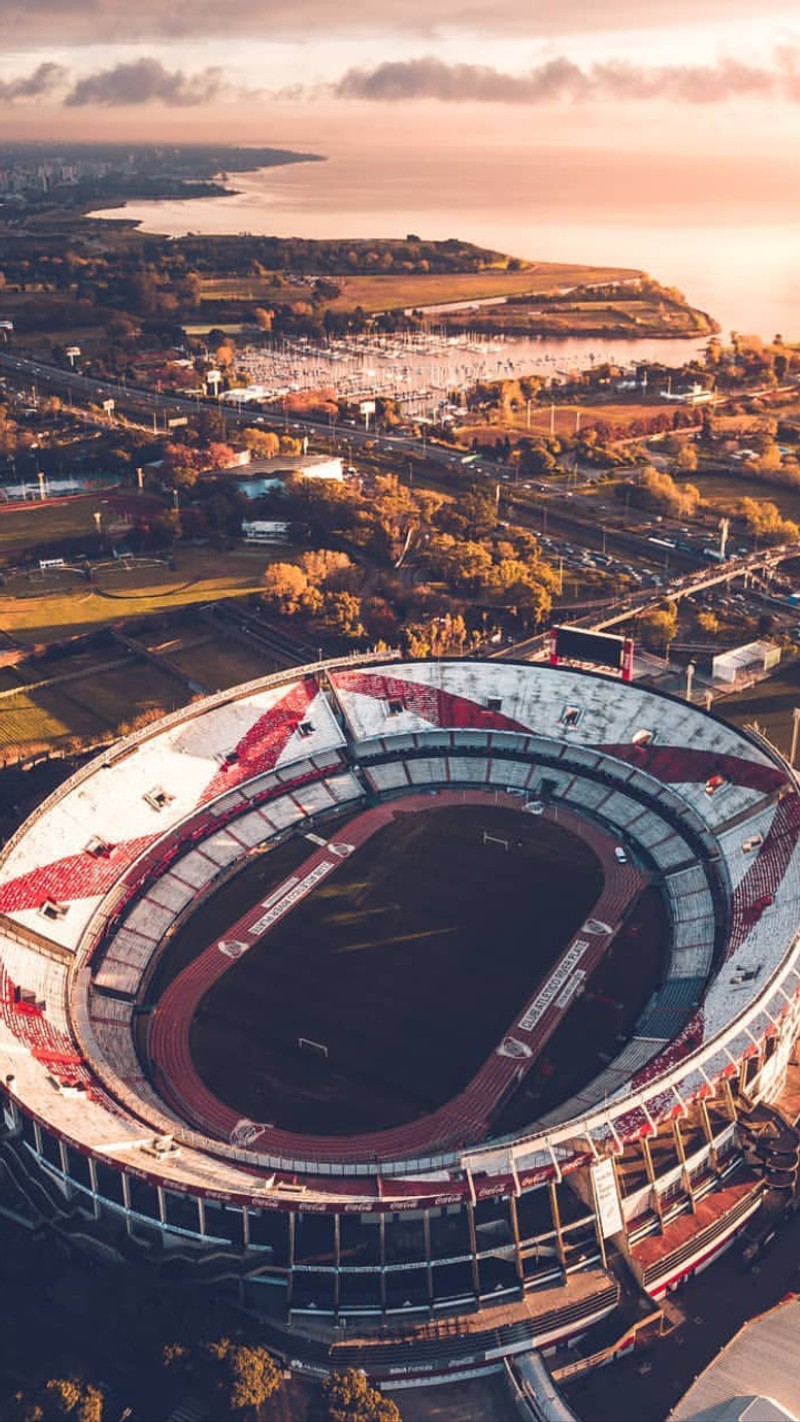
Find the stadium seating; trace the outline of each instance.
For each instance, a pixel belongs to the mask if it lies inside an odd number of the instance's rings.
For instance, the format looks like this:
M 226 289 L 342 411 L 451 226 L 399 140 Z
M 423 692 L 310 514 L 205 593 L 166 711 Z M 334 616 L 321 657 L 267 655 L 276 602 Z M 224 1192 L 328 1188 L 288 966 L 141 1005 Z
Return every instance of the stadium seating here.
M 408 789 L 409 781 L 404 761 L 399 761 L 380 765 L 369 766 L 366 771 L 367 777 L 373 789 L 380 793 L 401 789 Z
M 344 737 L 315 679 L 307 677 L 243 695 L 232 692 L 213 699 L 221 702 L 203 713 L 199 706 L 169 719 L 160 732 L 146 732 L 108 753 L 103 762 L 94 762 L 68 786 L 67 794 L 55 794 L 26 826 L 26 834 L 13 841 L 0 863 L 0 910 L 33 928 L 40 905 L 48 899 L 70 907 L 68 912 L 48 929 L 55 941 L 74 948 L 94 909 L 125 867 L 158 839 L 203 804 L 266 771 L 308 761 L 311 756 L 335 756 Z M 108 853 L 91 852 L 89 845 L 107 845 Z
M 704 976 L 690 977 L 670 976 L 665 984 L 659 990 L 636 1025 L 635 1038 L 670 1040 L 678 1034 L 684 1025 L 690 1012 L 697 1006 L 705 986 Z
M 409 759 L 406 764 L 408 773 L 412 784 L 423 785 L 430 785 L 446 783 L 449 779 L 447 761 L 443 758 L 421 757 L 417 759 Z
M 576 678 L 573 673 L 535 666 L 449 662 L 397 664 L 386 670 L 335 670 L 330 677 L 354 738 L 358 741 L 435 728 L 492 730 L 522 733 L 527 731 L 581 745 L 602 747 L 608 754 L 624 748 L 634 762 L 661 749 L 661 728 L 649 725 L 654 715 L 652 697 L 635 686 L 626 687 L 624 697 L 614 693 L 614 684 L 603 678 Z M 669 743 L 677 753 L 697 750 L 709 757 L 730 755 L 762 768 L 770 782 L 777 772 L 757 746 L 745 743 L 735 730 L 704 716 L 680 701 L 670 703 Z M 660 772 L 661 778 L 694 779 L 694 773 L 683 775 L 679 763 Z M 632 738 L 647 727 L 655 733 L 652 744 L 641 749 Z

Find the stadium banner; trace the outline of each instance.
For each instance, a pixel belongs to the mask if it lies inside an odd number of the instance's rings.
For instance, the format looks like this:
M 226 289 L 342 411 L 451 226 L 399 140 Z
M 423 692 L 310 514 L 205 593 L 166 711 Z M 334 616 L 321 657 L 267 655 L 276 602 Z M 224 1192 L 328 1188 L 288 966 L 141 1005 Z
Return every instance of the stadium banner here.
M 592 1184 L 599 1221 L 603 1238 L 608 1238 L 622 1231 L 623 1225 L 615 1179 L 613 1162 L 610 1157 L 593 1165 L 591 1169 Z

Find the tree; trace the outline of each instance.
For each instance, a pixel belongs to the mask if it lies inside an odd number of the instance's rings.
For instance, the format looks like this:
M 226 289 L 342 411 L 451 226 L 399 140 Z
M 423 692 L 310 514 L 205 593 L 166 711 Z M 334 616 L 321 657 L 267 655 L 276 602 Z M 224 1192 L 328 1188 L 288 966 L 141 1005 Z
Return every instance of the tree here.
M 29 1396 L 22 1392 L 17 1394 L 14 1400 L 13 1422 L 60 1422 L 63 1418 L 71 1422 L 102 1422 L 104 1401 L 102 1392 L 97 1388 L 75 1377 L 49 1379 Z
M 234 1416 L 246 1412 L 254 1412 L 281 1386 L 282 1380 L 281 1372 L 274 1358 L 265 1347 L 234 1343 L 226 1338 L 207 1346 L 208 1358 L 220 1366 L 215 1388 L 221 1401 Z
M 633 487 L 638 500 L 650 507 L 658 509 L 680 518 L 692 516 L 702 502 L 699 489 L 691 483 L 677 484 L 668 473 L 649 467 L 643 470 L 638 485 Z
M 327 593 L 324 599 L 324 613 L 326 622 L 335 630 L 349 637 L 357 638 L 364 636 L 364 628 L 361 622 L 361 605 L 358 597 L 347 591 Z
M 291 616 L 299 610 L 308 587 L 308 579 L 303 569 L 292 563 L 278 562 L 268 566 L 264 574 L 264 599 L 268 602 L 276 604 L 280 612 L 284 615 Z
M 741 506 L 743 515 L 751 531 L 758 537 L 775 541 L 780 540 L 788 542 L 797 541 L 800 536 L 798 525 L 792 521 L 783 518 L 778 508 L 773 502 L 744 498 Z
M 279 440 L 280 454 L 295 457 L 302 455 L 303 451 L 303 444 L 302 440 L 289 435 L 281 435 Z
M 409 654 L 414 658 L 460 654 L 468 643 L 469 636 L 463 615 L 446 613 L 445 615 L 408 623 L 405 629 L 405 641 Z
M 778 444 L 772 441 L 768 441 L 763 446 L 756 465 L 759 472 L 766 473 L 771 473 L 781 469 L 782 457 Z
M 256 1416 L 263 1403 L 278 1390 L 282 1383 L 282 1375 L 279 1365 L 266 1348 L 259 1344 L 239 1341 L 224 1336 L 197 1344 L 173 1343 L 164 1348 L 162 1356 L 165 1368 L 178 1372 L 204 1396 L 215 1398 L 216 1405 L 208 1409 L 214 1415 L 240 1419 L 246 1416 Z
M 301 558 L 301 565 L 309 582 L 314 586 L 343 588 L 347 586 L 354 566 L 351 559 L 344 553 L 329 549 L 307 551 Z
M 697 619 L 698 627 L 704 632 L 712 636 L 716 635 L 719 631 L 720 627 L 720 620 L 713 612 L 707 611 L 699 612 Z
M 328 1422 L 401 1422 L 401 1416 L 396 1404 L 392 1401 L 383 1397 L 379 1389 L 372 1387 L 364 1373 L 353 1368 L 342 1372 L 335 1372 L 325 1381 L 324 1390 L 328 1411 Z
M 682 443 L 675 462 L 675 466 L 676 470 L 682 473 L 692 473 L 696 471 L 698 467 L 698 458 L 697 451 L 694 444 L 684 441 Z
M 170 481 L 178 488 L 191 488 L 197 481 L 204 462 L 197 451 L 185 444 L 177 443 L 168 443 L 163 449 L 163 461 L 164 469 Z
M 278 435 L 271 431 L 265 431 L 251 428 L 244 431 L 243 440 L 245 447 L 250 450 L 252 455 L 260 459 L 267 459 L 276 457 L 280 450 L 280 443 Z
M 639 625 L 641 637 L 645 644 L 652 647 L 663 646 L 665 653 L 677 634 L 678 626 L 677 608 L 674 603 L 670 603 L 666 608 L 654 610 L 641 616 Z
M 215 441 L 209 444 L 207 448 L 201 456 L 201 461 L 205 467 L 210 470 L 224 469 L 232 467 L 236 457 L 235 452 L 229 444 L 223 442 Z

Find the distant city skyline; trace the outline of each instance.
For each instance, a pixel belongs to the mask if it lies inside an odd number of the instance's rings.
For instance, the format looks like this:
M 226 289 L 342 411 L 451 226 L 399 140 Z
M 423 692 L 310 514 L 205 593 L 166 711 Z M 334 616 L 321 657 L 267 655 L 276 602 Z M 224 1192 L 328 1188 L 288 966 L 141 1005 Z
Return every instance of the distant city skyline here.
M 224 9 L 206 0 L 144 0 L 132 7 L 115 0 L 37 0 L 24 6 L 13 0 L 0 13 L 0 139 L 96 139 L 100 114 L 104 139 L 260 142 L 375 146 L 387 138 L 430 141 L 432 113 L 438 140 L 613 147 L 678 153 L 684 143 L 711 154 L 768 148 L 771 157 L 793 154 L 800 132 L 800 25 L 794 0 L 773 0 L 757 13 L 751 0 L 657 0 L 645 7 L 632 0 L 576 0 L 568 6 L 549 0 L 505 0 L 499 6 L 444 0 L 434 10 L 416 0 L 371 7 L 358 0 L 343 8 L 322 0 L 260 4 L 247 0 Z

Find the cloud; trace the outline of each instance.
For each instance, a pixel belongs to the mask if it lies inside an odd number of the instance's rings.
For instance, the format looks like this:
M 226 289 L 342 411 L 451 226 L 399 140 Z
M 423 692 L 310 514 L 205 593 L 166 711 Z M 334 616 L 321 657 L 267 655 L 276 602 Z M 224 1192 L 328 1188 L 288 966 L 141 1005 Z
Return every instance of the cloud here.
M 231 89 L 221 68 L 211 67 L 190 75 L 181 70 L 168 71 L 157 59 L 144 58 L 134 61 L 122 62 L 78 80 L 63 99 L 67 107 L 80 107 L 92 105 L 111 106 L 134 106 L 155 103 L 171 107 L 188 107 L 208 104 L 230 96 Z
M 464 34 L 523 35 L 532 40 L 560 35 L 722 24 L 738 18 L 753 19 L 753 0 L 615 0 L 465 0 L 439 0 L 434 8 L 428 0 L 383 0 L 379 7 L 371 0 L 348 0 L 345 5 L 329 0 L 232 0 L 226 5 L 213 0 L 87 0 L 0 0 L 0 51 L 38 45 L 120 44 L 202 39 L 213 36 L 270 40 L 350 35 L 445 34 L 456 31 Z M 796 19 L 796 0 L 768 0 L 768 9 L 759 19 Z
M 800 102 L 800 54 L 786 47 L 776 52 L 774 67 L 751 66 L 729 58 L 712 65 L 641 66 L 625 62 L 610 62 L 582 67 L 563 56 L 548 60 L 523 74 L 505 73 L 489 66 L 466 64 L 448 64 L 432 56 L 406 61 L 386 61 L 371 69 L 350 68 L 332 88 L 337 98 L 389 102 L 431 99 L 449 103 L 476 103 L 535 104 L 548 102 L 615 101 L 667 101 L 690 104 L 709 104 L 739 98 L 785 98 Z
M 0 81 L 0 103 L 14 104 L 20 100 L 47 98 L 59 90 L 68 76 L 68 71 L 58 64 L 49 62 L 40 64 L 31 74 L 6 81 Z

